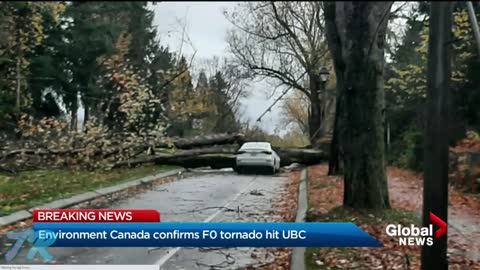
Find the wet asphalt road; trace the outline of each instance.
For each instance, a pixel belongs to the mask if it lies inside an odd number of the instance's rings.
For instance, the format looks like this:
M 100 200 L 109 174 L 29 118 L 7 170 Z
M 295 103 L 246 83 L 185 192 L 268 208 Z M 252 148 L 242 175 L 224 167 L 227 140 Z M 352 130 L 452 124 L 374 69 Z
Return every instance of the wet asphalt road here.
M 260 175 L 238 175 L 233 172 L 218 172 L 194 174 L 170 183 L 154 186 L 152 190 L 147 191 L 134 197 L 117 202 L 110 208 L 157 209 L 161 214 L 161 220 L 167 222 L 193 222 L 258 221 L 274 221 L 273 205 L 282 197 L 286 176 L 281 174 L 276 176 Z M 212 269 L 212 266 L 220 266 L 224 269 L 237 269 L 261 261 L 271 260 L 265 249 L 244 248 L 216 249 L 182 248 L 162 248 L 158 249 L 146 248 L 49 248 L 48 251 L 56 258 L 50 263 L 59 264 L 125 264 L 138 265 L 142 264 L 159 265 L 159 269 Z M 23 249 L 10 264 L 43 264 L 39 256 L 33 261 L 24 261 L 27 249 Z

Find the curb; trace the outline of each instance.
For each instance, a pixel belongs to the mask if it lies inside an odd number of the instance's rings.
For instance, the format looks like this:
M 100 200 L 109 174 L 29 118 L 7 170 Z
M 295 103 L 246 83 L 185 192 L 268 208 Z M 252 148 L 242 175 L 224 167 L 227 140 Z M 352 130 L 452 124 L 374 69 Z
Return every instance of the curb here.
M 297 209 L 297 213 L 295 222 L 304 222 L 306 217 L 306 213 L 308 209 L 307 186 L 306 182 L 308 177 L 306 168 L 304 168 L 301 173 L 300 180 L 298 195 Z M 305 255 L 306 247 L 297 247 L 292 249 L 292 252 L 290 268 L 292 270 L 306 270 L 305 261 Z
M 73 196 L 69 198 L 61 199 L 54 201 L 26 210 L 21 210 L 13 213 L 7 216 L 0 217 L 0 228 L 18 222 L 28 219 L 32 217 L 33 210 L 38 209 L 60 209 L 65 208 L 87 201 L 124 190 L 133 187 L 148 184 L 158 179 L 173 176 L 185 171 L 186 170 L 182 168 L 152 175 L 140 178 L 137 178 L 131 181 L 113 186 L 98 189 Z

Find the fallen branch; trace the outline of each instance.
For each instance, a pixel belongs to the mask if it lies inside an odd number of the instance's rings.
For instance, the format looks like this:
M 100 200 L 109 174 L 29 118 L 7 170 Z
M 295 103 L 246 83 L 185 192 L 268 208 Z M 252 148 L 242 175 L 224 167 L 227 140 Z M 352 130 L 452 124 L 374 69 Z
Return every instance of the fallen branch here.
M 281 162 L 281 166 L 287 166 L 291 164 L 296 163 L 307 165 L 311 165 L 318 164 L 323 161 L 328 160 L 328 154 L 321 150 L 313 149 L 291 148 L 273 148 L 279 156 Z
M 211 166 L 217 168 L 235 167 L 235 159 L 234 155 L 235 151 L 231 149 L 207 148 L 205 149 L 197 149 L 185 151 L 179 151 L 172 154 L 160 154 L 134 159 L 116 162 L 112 167 L 114 168 L 121 167 L 134 167 L 141 164 L 149 163 L 153 163 L 167 165 L 175 165 L 187 168 L 194 168 Z
M 239 133 L 234 134 L 218 134 L 203 136 L 199 136 L 191 138 L 167 138 L 155 143 L 155 147 L 162 148 L 170 148 L 173 146 L 178 149 L 190 149 L 198 147 L 211 146 L 215 145 L 236 144 L 242 145 L 246 141 L 244 135 Z
M 73 154 L 80 153 L 86 150 L 84 149 L 86 148 L 81 148 L 79 149 L 19 149 L 10 151 L 6 154 L 2 155 L 0 159 L 5 159 L 20 154 L 43 155 L 50 155 L 55 154 L 53 155 L 64 154 Z
M 123 167 L 133 167 L 141 164 L 150 163 L 181 166 L 187 168 L 210 167 L 214 169 L 227 168 L 236 168 L 236 151 L 231 148 L 205 148 L 203 149 L 197 149 L 178 151 L 172 154 L 159 154 L 130 160 L 120 161 L 114 164 L 112 168 Z M 327 159 L 328 157 L 323 151 L 312 149 L 299 149 L 277 148 L 275 150 L 279 156 L 281 161 L 281 166 L 287 166 L 293 163 L 298 163 L 308 165 L 317 164 Z
M 0 152 L 0 167 L 14 171 L 22 171 L 32 167 L 40 166 L 45 168 L 80 167 L 89 169 L 99 167 L 117 168 L 122 167 L 134 167 L 142 164 L 153 163 L 163 165 L 173 165 L 188 168 L 210 167 L 214 169 L 229 168 L 236 169 L 236 152 L 243 143 L 247 141 L 242 134 L 217 134 L 191 138 L 170 138 L 157 141 L 153 138 L 146 138 L 136 141 L 124 140 L 113 137 L 106 142 L 79 141 L 75 143 L 76 147 L 54 149 L 35 147 L 34 143 L 16 146 L 10 145 L 11 149 L 5 149 Z M 308 165 L 317 164 L 327 159 L 328 155 L 325 151 L 316 149 L 274 148 L 281 160 L 281 166 L 287 166 L 293 163 Z

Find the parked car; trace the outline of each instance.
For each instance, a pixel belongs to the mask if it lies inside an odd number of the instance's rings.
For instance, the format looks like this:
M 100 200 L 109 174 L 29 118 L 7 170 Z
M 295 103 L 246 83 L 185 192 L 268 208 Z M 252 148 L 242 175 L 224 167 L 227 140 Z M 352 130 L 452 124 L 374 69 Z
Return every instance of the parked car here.
M 236 169 L 238 173 L 246 172 L 247 169 L 266 169 L 269 173 L 274 174 L 279 170 L 280 166 L 280 158 L 276 152 L 272 148 L 270 143 L 266 142 L 248 142 L 244 143 L 238 151 L 236 158 Z

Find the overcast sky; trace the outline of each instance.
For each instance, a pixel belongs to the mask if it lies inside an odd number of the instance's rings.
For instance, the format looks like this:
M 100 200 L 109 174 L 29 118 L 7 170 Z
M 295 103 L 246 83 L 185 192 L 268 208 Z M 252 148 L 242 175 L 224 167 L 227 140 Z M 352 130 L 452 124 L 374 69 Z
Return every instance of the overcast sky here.
M 182 47 L 182 53 L 186 55 L 191 55 L 196 49 L 196 64 L 200 59 L 211 58 L 215 56 L 224 57 L 229 57 L 226 35 L 227 29 L 233 27 L 225 18 L 223 14 L 223 9 L 231 9 L 235 7 L 238 2 L 160 2 L 152 7 L 155 12 L 155 18 L 154 23 L 158 27 L 161 43 L 169 46 L 172 51 L 178 52 Z M 242 100 L 242 107 L 240 116 L 242 120 L 249 120 L 252 124 L 256 124 L 256 120 L 273 102 L 275 98 L 268 98 L 271 86 L 266 83 L 252 83 L 248 91 L 251 93 L 249 97 Z M 270 113 L 267 113 L 259 124 L 264 129 L 272 133 L 280 122 L 280 110 L 279 106 L 275 106 Z M 182 44 L 182 27 L 186 25 L 186 32 L 192 44 Z

